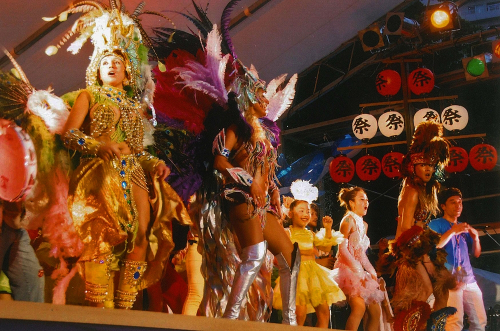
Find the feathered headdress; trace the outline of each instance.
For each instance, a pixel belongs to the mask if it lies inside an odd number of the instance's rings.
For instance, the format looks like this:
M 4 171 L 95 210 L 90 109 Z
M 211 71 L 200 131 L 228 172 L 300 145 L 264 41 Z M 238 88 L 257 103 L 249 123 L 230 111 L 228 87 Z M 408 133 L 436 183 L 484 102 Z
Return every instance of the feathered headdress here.
M 78 2 L 57 16 L 60 21 L 66 21 L 68 14 L 80 12 L 84 13 L 56 46 L 49 46 L 46 50 L 47 55 L 54 55 L 61 46 L 76 33 L 80 35 L 68 46 L 68 51 L 77 54 L 85 42 L 90 38 L 94 46 L 94 50 L 86 74 L 86 84 L 88 88 L 99 84 L 98 79 L 98 71 L 101 59 L 108 54 L 113 53 L 121 57 L 125 64 L 127 76 L 130 81 L 129 85 L 134 96 L 142 95 L 143 101 L 148 103 L 152 101 L 154 86 L 151 76 L 151 72 L 148 62 L 148 51 L 152 46 L 152 42 L 141 25 L 139 15 L 150 14 L 160 16 L 172 22 L 169 18 L 160 13 L 144 10 L 145 1 L 139 4 L 132 14 L 128 14 L 119 0 L 110 0 L 110 8 L 98 2 L 91 0 Z M 164 70 L 164 65 L 159 61 L 160 70 Z M 44 18 L 44 20 L 52 20 L 57 17 Z
M 436 166 L 436 171 L 438 172 L 444 168 L 448 161 L 449 157 L 449 141 L 443 137 L 443 129 L 442 124 L 431 121 L 426 121 L 419 124 L 416 128 L 408 154 L 404 158 L 402 164 L 402 173 L 405 177 L 414 175 L 414 166 L 418 164 L 430 164 Z

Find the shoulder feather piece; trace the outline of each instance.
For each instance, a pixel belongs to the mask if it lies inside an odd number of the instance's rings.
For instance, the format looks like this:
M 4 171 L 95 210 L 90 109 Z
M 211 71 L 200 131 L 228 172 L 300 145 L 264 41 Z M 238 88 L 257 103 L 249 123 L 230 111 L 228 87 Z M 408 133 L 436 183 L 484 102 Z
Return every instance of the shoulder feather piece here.
M 278 87 L 283 83 L 286 77 L 286 73 L 273 80 L 268 84 L 267 89 L 265 96 L 269 101 L 267 109 L 268 110 L 267 117 L 273 121 L 277 121 L 282 114 L 289 108 L 293 101 L 295 94 L 295 87 L 297 80 L 297 74 L 294 74 L 290 79 L 288 83 L 283 90 L 277 91 Z
M 20 79 L 15 78 L 13 75 L 2 75 L 0 82 L 0 117 L 11 120 L 20 120 L 24 129 L 26 129 L 27 124 L 27 116 L 32 114 L 40 117 L 48 128 L 51 134 L 60 134 L 69 115 L 69 111 L 65 102 L 60 98 L 51 93 L 49 90 L 36 90 L 30 83 L 22 69 L 7 50 L 3 51 L 10 59 Z
M 229 53 L 222 57 L 221 48 L 221 37 L 217 29 L 217 25 L 214 24 L 212 31 L 208 35 L 205 50 L 206 57 L 205 64 L 195 61 L 188 61 L 185 67 L 174 68 L 173 71 L 177 72 L 184 86 L 205 93 L 214 99 L 218 104 L 223 105 L 227 104 L 228 99 L 224 81 L 227 62 L 229 58 Z

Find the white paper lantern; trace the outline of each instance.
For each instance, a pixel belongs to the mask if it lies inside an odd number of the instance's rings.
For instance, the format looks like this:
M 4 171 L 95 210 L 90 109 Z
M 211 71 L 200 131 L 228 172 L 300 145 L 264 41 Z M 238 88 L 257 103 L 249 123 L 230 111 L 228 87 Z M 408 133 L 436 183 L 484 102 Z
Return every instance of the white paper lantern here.
M 398 112 L 394 111 L 388 111 L 380 116 L 378 122 L 378 126 L 382 134 L 387 137 L 392 137 L 400 135 L 404 129 L 405 125 L 404 123 L 404 119 L 403 115 Z
M 430 120 L 433 120 L 439 123 L 440 122 L 440 118 L 439 114 L 436 110 L 429 108 L 423 108 L 421 109 L 415 113 L 414 118 L 414 126 L 415 128 L 422 122 Z
M 354 118 L 352 125 L 352 129 L 355 136 L 359 139 L 364 140 L 368 140 L 374 137 L 377 131 L 377 120 L 373 115 L 369 114 L 361 114 Z
M 463 107 L 458 105 L 451 105 L 443 110 L 441 114 L 441 120 L 445 128 L 450 131 L 456 131 L 461 130 L 465 128 L 468 122 L 468 114 L 467 109 Z

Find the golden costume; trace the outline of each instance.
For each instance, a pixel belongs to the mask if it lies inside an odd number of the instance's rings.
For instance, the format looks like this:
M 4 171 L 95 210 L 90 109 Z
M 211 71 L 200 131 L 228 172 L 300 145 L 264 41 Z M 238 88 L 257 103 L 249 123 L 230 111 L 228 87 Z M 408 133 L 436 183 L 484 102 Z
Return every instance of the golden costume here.
M 94 48 L 90 63 L 86 71 L 86 93 L 89 97 L 89 107 L 84 111 L 80 102 L 75 119 L 71 121 L 62 137 L 65 146 L 81 153 L 80 164 L 73 174 L 70 182 L 68 202 L 74 225 L 85 247 L 80 259 L 85 280 L 87 301 L 109 307 L 132 308 L 139 290 L 160 279 L 163 269 L 163 264 L 173 247 L 171 224 L 172 219 L 178 220 L 181 224 L 190 225 L 191 221 L 181 199 L 171 187 L 156 175 L 156 167 L 163 162 L 144 150 L 147 122 L 142 116 L 153 97 L 154 85 L 148 60 L 148 47 L 152 44 L 140 25 L 138 17 L 143 13 L 143 3 L 130 15 L 116 0 L 110 0 L 110 9 L 95 1 L 77 3 L 59 16 L 60 21 L 69 13 L 83 12 L 75 24 L 75 30 L 81 34 L 67 49 L 76 54 L 87 39 L 91 37 Z M 140 217 L 134 195 L 134 185 L 146 192 L 152 212 L 147 226 L 139 224 Z M 105 85 L 100 71 L 101 60 L 111 55 L 121 63 L 118 69 L 113 66 L 111 76 L 121 78 L 113 82 L 113 86 Z M 118 144 L 122 156 L 107 161 L 96 156 L 105 142 Z M 142 249 L 135 252 L 134 245 L 139 232 L 141 240 L 145 235 L 148 243 L 145 262 L 141 259 Z M 120 277 L 117 290 L 113 292 L 113 278 L 110 272 L 120 269 Z M 61 44 L 51 47 L 46 51 L 53 54 Z M 79 115 L 86 118 L 80 122 Z

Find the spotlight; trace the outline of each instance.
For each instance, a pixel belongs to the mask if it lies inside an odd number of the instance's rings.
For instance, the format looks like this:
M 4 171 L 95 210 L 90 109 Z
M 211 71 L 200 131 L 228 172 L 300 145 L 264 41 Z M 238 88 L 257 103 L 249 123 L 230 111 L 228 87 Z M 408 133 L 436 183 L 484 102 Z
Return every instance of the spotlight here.
M 384 30 L 384 35 L 401 35 L 408 38 L 412 38 L 418 36 L 419 32 L 419 24 L 415 20 L 404 17 L 404 13 L 400 12 L 389 12 L 386 16 L 386 24 Z
M 380 27 L 376 24 L 368 28 L 360 31 L 358 33 L 364 51 L 369 51 L 373 49 L 377 49 L 385 46 L 383 38 L 380 32 Z
M 486 65 L 486 61 L 485 54 L 481 54 L 473 57 L 467 58 L 462 59 L 462 62 L 464 69 L 466 80 L 469 81 L 477 79 L 489 77 L 488 69 Z
M 443 10 L 439 9 L 440 10 L 437 10 L 431 14 L 431 24 L 437 29 L 442 29 L 449 25 L 450 23 L 450 15 L 448 11 Z
M 444 31 L 455 30 L 460 29 L 460 23 L 458 15 L 458 9 L 457 5 L 451 2 L 443 2 L 443 3 L 427 7 L 425 14 L 425 23 L 429 26 L 430 32 L 439 32 Z

